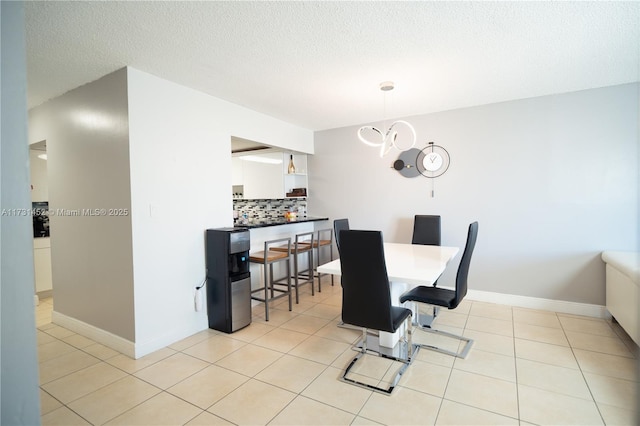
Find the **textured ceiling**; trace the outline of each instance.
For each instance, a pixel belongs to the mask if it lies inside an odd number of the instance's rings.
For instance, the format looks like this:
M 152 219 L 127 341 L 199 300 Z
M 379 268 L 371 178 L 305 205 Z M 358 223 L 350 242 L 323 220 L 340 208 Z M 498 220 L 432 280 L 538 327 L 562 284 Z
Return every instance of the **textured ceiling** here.
M 312 130 L 319 130 L 469 106 L 631 82 L 640 80 L 640 2 L 243 2 L 30 2 L 26 2 L 28 102 L 30 108 L 126 65 Z M 392 79 L 397 87 L 385 101 L 379 82 Z

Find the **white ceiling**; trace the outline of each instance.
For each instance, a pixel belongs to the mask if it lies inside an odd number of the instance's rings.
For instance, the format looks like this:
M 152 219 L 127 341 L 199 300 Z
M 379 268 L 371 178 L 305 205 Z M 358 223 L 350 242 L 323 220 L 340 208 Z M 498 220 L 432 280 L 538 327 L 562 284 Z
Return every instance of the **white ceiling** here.
M 640 81 L 640 2 L 246 2 L 242 1 L 220 2 L 26 2 L 26 7 L 28 102 L 29 108 L 127 65 L 152 74 L 312 130 L 318 130 L 515 99 Z M 379 82 L 392 79 L 396 87 L 386 99 L 386 114 Z

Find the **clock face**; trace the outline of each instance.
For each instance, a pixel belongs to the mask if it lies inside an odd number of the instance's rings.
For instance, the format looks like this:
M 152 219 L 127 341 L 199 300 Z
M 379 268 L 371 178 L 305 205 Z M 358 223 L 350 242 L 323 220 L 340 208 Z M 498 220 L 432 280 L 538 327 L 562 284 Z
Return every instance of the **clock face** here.
M 423 161 L 423 165 L 426 171 L 433 172 L 439 170 L 442 166 L 444 161 L 442 157 L 439 153 L 433 152 L 426 152 Z
M 422 149 L 414 148 L 404 151 L 400 154 L 397 160 L 393 163 L 392 168 L 399 172 L 403 176 L 409 178 L 415 177 L 421 175 L 427 178 L 435 178 L 441 176 L 449 169 L 450 163 L 450 157 L 448 152 L 442 147 L 433 143 L 435 142 L 429 142 L 428 146 Z

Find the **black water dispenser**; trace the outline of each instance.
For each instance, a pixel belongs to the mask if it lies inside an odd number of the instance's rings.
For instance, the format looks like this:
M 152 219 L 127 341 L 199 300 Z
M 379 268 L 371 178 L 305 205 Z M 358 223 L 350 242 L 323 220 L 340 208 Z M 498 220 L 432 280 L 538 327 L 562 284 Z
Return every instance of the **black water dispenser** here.
M 220 228 L 206 230 L 207 306 L 209 328 L 231 333 L 249 325 L 251 321 L 251 283 L 249 265 L 250 232 L 245 228 Z

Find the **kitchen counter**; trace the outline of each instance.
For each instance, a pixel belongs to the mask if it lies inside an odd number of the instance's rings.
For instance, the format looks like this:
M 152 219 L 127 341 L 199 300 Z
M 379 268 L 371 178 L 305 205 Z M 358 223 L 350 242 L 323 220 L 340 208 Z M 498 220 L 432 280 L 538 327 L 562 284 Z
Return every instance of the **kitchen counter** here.
M 283 225 L 296 224 L 328 220 L 328 217 L 304 217 L 293 219 L 287 219 L 283 217 L 279 217 L 277 218 L 269 218 L 249 220 L 249 224 L 238 224 L 240 223 L 234 225 L 235 228 L 246 228 L 251 229 L 260 228 Z
M 233 228 L 248 228 L 250 232 L 250 252 L 254 253 L 265 250 L 265 243 L 269 241 L 285 239 L 295 242 L 296 235 L 301 234 L 306 234 L 317 231 L 323 228 L 329 228 L 329 220 L 325 217 L 298 217 L 295 219 L 285 219 L 284 215 L 280 216 L 275 216 L 271 218 L 259 218 L 251 219 L 247 225 L 238 224 Z M 256 290 L 262 287 L 261 277 L 263 277 L 264 271 L 262 265 L 258 263 L 251 262 L 250 266 L 252 290 Z M 287 266 L 275 264 L 274 267 L 273 276 L 279 277 L 288 275 Z M 302 270 L 307 266 L 305 255 L 300 258 Z

